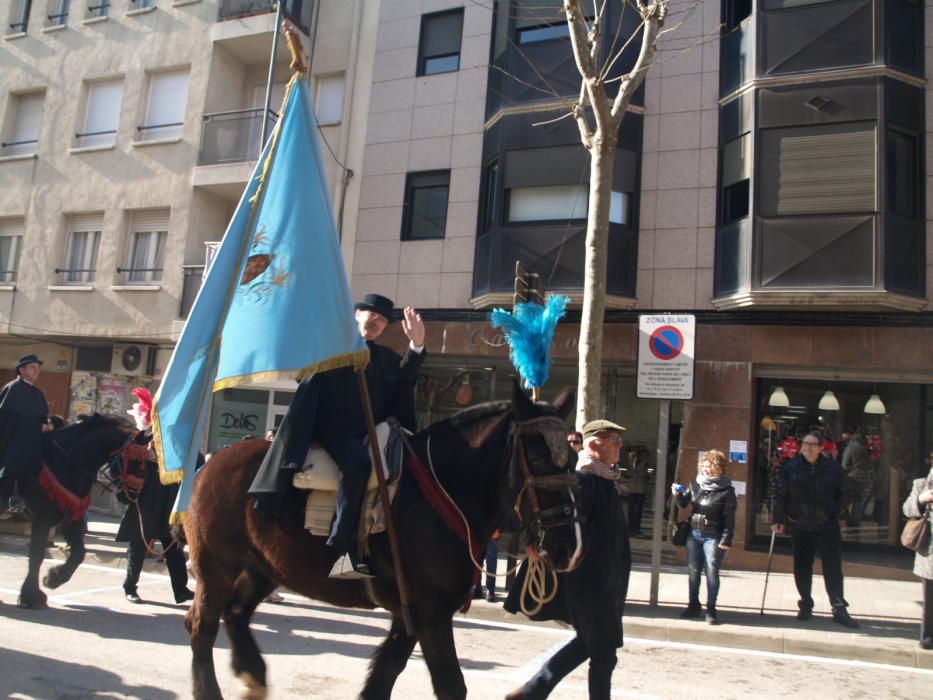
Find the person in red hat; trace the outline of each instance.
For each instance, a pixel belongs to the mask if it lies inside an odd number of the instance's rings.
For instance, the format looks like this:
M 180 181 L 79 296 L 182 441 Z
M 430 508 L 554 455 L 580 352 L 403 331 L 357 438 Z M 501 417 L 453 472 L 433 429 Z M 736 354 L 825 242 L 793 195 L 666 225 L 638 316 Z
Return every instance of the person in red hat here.
M 25 503 L 18 492 L 23 480 L 37 478 L 41 465 L 41 435 L 52 430 L 52 426 L 49 422 L 49 409 L 43 392 L 35 385 L 43 362 L 33 353 L 19 358 L 15 367 L 17 377 L 0 389 L 0 492 L 2 499 L 0 509 L 0 520 L 24 511 Z
M 137 492 L 125 491 L 121 499 L 128 503 L 115 538 L 117 542 L 128 542 L 126 575 L 123 586 L 126 599 L 133 603 L 143 603 L 137 588 L 149 542 L 157 539 L 161 541 L 164 560 L 167 566 L 176 604 L 193 599 L 193 592 L 187 587 L 188 575 L 184 556 L 182 550 L 183 544 L 174 539 L 169 523 L 169 517 L 178 492 L 179 485 L 164 486 L 159 479 L 158 468 L 150 447 L 150 460 L 128 460 L 122 467 L 131 475 L 142 475 L 142 485 Z M 139 433 L 133 441 L 140 445 L 150 445 L 152 439 L 151 422 L 152 396 L 148 389 L 137 387 L 130 392 L 138 399 L 127 412 L 133 419 Z

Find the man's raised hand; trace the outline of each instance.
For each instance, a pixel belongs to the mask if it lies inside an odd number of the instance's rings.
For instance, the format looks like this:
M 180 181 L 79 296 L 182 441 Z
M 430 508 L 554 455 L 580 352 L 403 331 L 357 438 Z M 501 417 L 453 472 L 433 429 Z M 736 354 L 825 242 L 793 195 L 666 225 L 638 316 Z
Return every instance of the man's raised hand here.
M 421 316 L 414 308 L 409 306 L 404 308 L 402 323 L 403 330 L 412 343 L 416 347 L 420 347 L 424 346 L 425 332 L 424 325 Z

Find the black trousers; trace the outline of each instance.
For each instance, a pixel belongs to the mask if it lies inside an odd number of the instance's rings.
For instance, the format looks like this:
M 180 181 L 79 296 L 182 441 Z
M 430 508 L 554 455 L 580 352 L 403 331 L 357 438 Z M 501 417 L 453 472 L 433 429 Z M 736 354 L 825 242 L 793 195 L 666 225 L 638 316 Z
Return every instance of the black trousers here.
M 339 466 L 342 476 L 337 495 L 335 520 L 327 544 L 342 554 L 350 550 L 354 545 L 367 484 L 372 470 L 370 454 L 359 437 L 343 437 L 322 441 L 322 445 Z
M 165 562 L 168 570 L 173 591 L 176 598 L 187 588 L 188 576 L 184 557 L 180 544 L 172 545 L 173 539 L 169 534 L 160 538 L 163 548 Z M 134 539 L 129 542 L 127 553 L 127 566 L 126 575 L 123 586 L 125 593 L 135 593 L 142 569 L 147 549 L 142 539 Z
M 790 533 L 793 551 L 794 575 L 796 585 L 800 598 L 798 604 L 801 609 L 812 609 L 814 604 L 811 594 L 812 588 L 813 562 L 818 551 L 822 564 L 824 584 L 832 607 L 847 607 L 843 592 L 843 582 L 841 548 L 841 535 L 838 523 L 833 524 L 816 532 L 791 528 Z
M 921 633 L 920 631 L 921 640 L 926 639 L 933 639 L 933 579 L 922 579 L 923 601 L 923 605 L 921 623 Z
M 616 648 L 609 646 L 605 650 L 591 652 L 582 638 L 578 635 L 555 653 L 532 679 L 523 686 L 524 698 L 535 700 L 546 698 L 562 679 L 589 658 L 590 660 L 588 676 L 589 700 L 609 700 L 611 688 L 611 674 L 617 662 Z
M 629 496 L 630 499 L 628 513 L 628 522 L 627 522 L 629 533 L 633 535 L 641 533 L 641 523 L 647 494 L 643 493 L 634 493 Z

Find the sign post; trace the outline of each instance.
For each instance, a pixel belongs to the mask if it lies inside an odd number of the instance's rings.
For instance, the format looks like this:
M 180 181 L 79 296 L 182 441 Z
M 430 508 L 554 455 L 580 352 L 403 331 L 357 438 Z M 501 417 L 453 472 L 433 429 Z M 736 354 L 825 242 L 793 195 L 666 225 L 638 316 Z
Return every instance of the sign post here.
M 657 607 L 661 557 L 661 540 L 667 481 L 668 442 L 671 404 L 671 400 L 691 400 L 694 391 L 695 316 L 690 314 L 641 314 L 639 318 L 639 331 L 636 394 L 638 398 L 660 398 L 657 441 L 652 533 L 651 572 L 649 604 Z

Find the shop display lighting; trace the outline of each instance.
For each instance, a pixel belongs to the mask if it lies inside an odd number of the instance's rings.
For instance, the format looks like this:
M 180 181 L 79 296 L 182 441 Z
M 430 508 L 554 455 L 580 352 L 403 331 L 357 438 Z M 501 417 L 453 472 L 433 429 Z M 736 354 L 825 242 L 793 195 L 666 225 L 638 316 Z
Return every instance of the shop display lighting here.
M 768 400 L 769 406 L 776 407 L 789 407 L 790 403 L 789 399 L 782 386 L 777 386 L 771 394 Z
M 840 403 L 832 390 L 827 390 L 821 398 L 818 405 L 819 410 L 824 411 L 836 411 L 840 410 Z
M 873 393 L 869 398 L 864 407 L 864 413 L 869 414 L 882 415 L 886 413 L 886 408 L 878 393 Z

